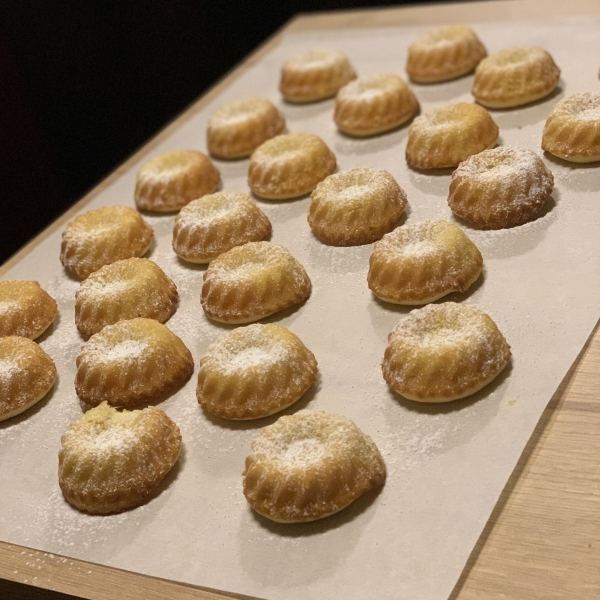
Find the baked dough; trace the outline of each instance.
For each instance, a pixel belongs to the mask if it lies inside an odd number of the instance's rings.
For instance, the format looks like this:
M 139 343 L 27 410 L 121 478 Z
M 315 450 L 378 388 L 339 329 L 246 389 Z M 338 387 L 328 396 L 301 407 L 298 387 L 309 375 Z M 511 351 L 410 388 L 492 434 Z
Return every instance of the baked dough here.
M 587 92 L 573 95 L 558 102 L 554 107 L 545 124 L 542 139 L 542 148 L 557 157 L 575 163 L 586 163 L 600 161 L 600 94 Z
M 261 145 L 251 156 L 248 175 L 248 183 L 251 190 L 258 196 L 272 200 L 290 199 L 308 194 L 324 179 L 336 170 L 336 158 L 320 137 L 306 133 L 293 133 L 276 137 Z
M 515 147 L 498 147 L 472 156 L 460 164 L 452 175 L 449 192 L 448 203 L 454 213 L 472 225 L 485 229 L 499 229 L 513 227 L 535 219 L 540 213 L 552 191 L 554 182 L 552 173 L 548 170 L 541 159 L 531 150 Z
M 227 419 L 254 419 L 277 413 L 295 402 L 316 382 L 317 362 L 314 356 L 298 337 L 286 328 L 273 324 L 254 324 L 235 329 L 222 337 L 210 346 L 200 361 L 197 390 L 198 403 L 209 413 Z
M 483 258 L 477 247 L 460 228 L 446 221 L 427 221 L 423 223 L 405 225 L 384 236 L 382 240 L 376 243 L 369 262 L 368 285 L 375 295 L 386 302 L 409 305 L 427 304 L 453 292 L 464 292 L 479 278 L 483 264 Z
M 143 256 L 149 248 L 153 237 L 153 230 L 135 209 L 122 206 L 107 206 L 87 212 L 70 222 L 63 233 L 60 259 L 64 267 L 79 278 L 84 279 L 103 266 L 127 258 Z
M 66 501 L 80 511 L 102 515 L 121 512 L 144 504 L 165 476 L 177 462 L 181 448 L 181 435 L 177 426 L 161 409 L 150 407 L 140 410 L 119 412 L 104 402 L 70 425 L 61 439 L 58 476 L 60 488 Z
M 54 384 L 57 372 L 53 360 L 34 342 L 28 338 L 17 336 L 0 337 L 0 422 L 22 413 L 42 399 L 47 394 Z
M 55 319 L 57 312 L 57 303 L 40 285 L 37 281 L 19 280 L 0 281 L 0 336 L 20 336 L 35 339 L 45 332 Z
M 267 242 L 251 242 L 241 246 L 235 247 L 216 258 L 205 272 L 201 295 L 201 304 L 207 316 L 212 320 L 232 324 L 242 324 L 256 321 L 287 308 L 303 302 L 310 296 L 312 288 L 311 282 L 304 268 L 284 247 Z
M 253 241 L 260 241 L 271 234 L 272 227 L 268 218 L 247 194 L 235 192 L 218 192 L 195 200 L 182 209 L 176 218 L 173 233 L 173 249 L 178 256 L 192 263 L 206 263 L 233 247 Z
M 141 317 L 152 319 L 164 323 L 175 313 L 178 303 L 178 295 L 176 286 L 157 264 L 147 259 L 137 258 L 130 258 L 107 265 L 92 274 L 81 283 L 75 297 L 75 320 L 78 331 L 86 338 L 102 330 L 105 326 L 119 321 Z
M 189 379 L 193 371 L 193 357 L 182 341 L 165 326 L 152 319 L 136 318 L 108 325 L 88 340 L 76 360 L 77 370 L 74 389 L 85 407 L 96 406 L 105 400 L 112 406 L 130 408 L 159 398 L 165 394 L 173 392 Z
M 462 25 L 453 25 L 429 31 L 422 35 L 409 46 L 406 70 L 412 80 L 419 83 L 431 83 L 447 81 L 458 78 L 471 72 L 487 54 L 486 49 L 472 29 Z
M 357 76 L 347 57 L 339 50 L 322 48 L 305 51 L 287 60 L 282 67 L 280 86 L 280 90 L 285 100 L 295 103 L 306 103 L 318 101 L 335 95 L 341 87 Z
M 308 222 L 315 236 L 325 244 L 336 246 L 350 246 L 367 244 L 379 239 L 395 227 L 407 203 L 406 194 L 391 175 L 387 171 L 370 168 L 359 168 L 332 174 L 318 185 L 311 195 L 311 203 L 308 215 Z
M 557 86 L 560 75 L 560 71 L 549 53 L 540 47 L 519 47 L 502 50 L 483 59 L 476 68 L 472 90 L 472 94 L 479 103 L 492 109 L 510 108 L 527 104 L 543 98 L 551 93 Z
M 385 351 L 382 367 L 384 379 L 394 391 L 411 400 L 434 403 L 446 402 L 459 399 L 474 394 L 492 381 L 507 366 L 511 355 L 509 346 L 493 320 L 484 312 L 470 305 L 447 302 L 442 304 L 432 304 L 413 311 L 401 321 L 388 337 L 389 343 Z
M 485 109 L 475 104 L 460 103 L 439 108 L 416 118 L 409 128 L 406 158 L 409 167 L 419 169 L 429 169 L 453 167 L 472 155 L 494 146 L 498 138 L 499 128 Z
M 251 452 L 246 459 L 243 483 L 243 489 L 246 499 L 257 513 L 274 521 L 285 523 L 307 522 L 326 517 L 343 509 L 364 493 L 382 485 L 386 477 L 386 469 L 382 456 L 374 442 L 349 419 L 336 413 L 303 410 L 291 416 L 283 416 L 274 424 L 264 428 L 252 444 Z
M 368 76 L 361 77 L 344 86 L 336 96 L 334 118 L 337 127 L 343 132 L 352 136 L 365 137 L 385 132 L 397 128 L 412 118 L 419 111 L 419 104 L 415 96 L 403 79 L 393 74 L 375 74 Z
M 268 100 L 260 97 L 249 97 L 232 101 L 220 107 L 209 119 L 207 130 L 207 145 L 209 153 L 216 158 L 227 159 L 235 159 L 249 156 L 255 149 L 267 140 L 282 132 L 285 126 L 285 119 L 281 112 Z
M 137 176 L 135 190 L 135 202 L 138 209 L 157 212 L 176 212 L 192 200 L 214 191 L 220 183 L 220 173 L 207 156 L 197 150 L 174 150 L 155 157 L 142 166 Z

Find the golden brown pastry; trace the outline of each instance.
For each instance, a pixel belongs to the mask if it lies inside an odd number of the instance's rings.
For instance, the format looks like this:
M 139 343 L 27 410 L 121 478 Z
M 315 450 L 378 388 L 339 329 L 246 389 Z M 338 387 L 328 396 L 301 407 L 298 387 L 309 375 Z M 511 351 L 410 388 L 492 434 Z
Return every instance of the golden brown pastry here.
M 105 265 L 127 258 L 143 256 L 149 248 L 153 237 L 153 230 L 135 209 L 122 206 L 106 206 L 83 214 L 71 221 L 63 232 L 60 258 L 63 265 L 67 270 L 81 279 L 85 279 L 93 272 Z
M 542 148 L 557 157 L 575 163 L 584 163 L 600 161 L 600 94 L 587 92 L 573 95 L 558 102 L 554 107 L 545 124 L 542 139 Z
M 232 324 L 242 324 L 256 321 L 287 308 L 303 302 L 310 296 L 312 288 L 311 282 L 304 268 L 284 247 L 267 242 L 251 242 L 241 246 L 235 247 L 214 259 L 205 272 L 201 295 L 201 304 L 207 316 L 212 320 Z
M 221 181 L 219 172 L 207 156 L 197 150 L 175 150 L 156 156 L 142 166 L 137 176 L 135 190 L 135 202 L 138 209 L 159 212 L 170 212 L 177 211 L 194 199 L 213 192 Z
M 305 133 L 293 133 L 276 137 L 261 145 L 251 156 L 248 175 L 248 184 L 251 190 L 260 197 L 272 200 L 290 199 L 309 194 L 318 183 L 336 170 L 336 157 L 323 141 L 316 135 Z
M 487 107 L 496 109 L 516 107 L 530 103 L 549 95 L 557 86 L 560 75 L 560 71 L 549 53 L 540 47 L 519 47 L 502 50 L 483 59 L 476 68 L 472 90 L 472 94 L 479 103 Z
M 419 104 L 415 96 L 403 79 L 393 74 L 376 74 L 358 78 L 342 88 L 336 97 L 335 105 L 334 120 L 338 128 L 343 132 L 353 136 L 364 137 L 379 134 L 397 128 L 412 118 L 419 111 Z
M 59 484 L 65 499 L 78 510 L 101 515 L 121 512 L 144 504 L 165 476 L 177 462 L 181 448 L 181 435 L 177 426 L 161 409 L 150 407 L 140 410 L 119 412 L 104 402 L 70 425 L 66 433 L 62 436 L 58 472 Z
M 18 280 L 0 281 L 0 337 L 13 335 L 36 339 L 51 325 L 57 315 L 57 303 L 49 294 L 42 289 L 37 281 Z
M 334 413 L 302 410 L 291 416 L 280 417 L 274 424 L 264 428 L 252 444 L 251 452 L 246 459 L 243 483 L 243 489 L 246 499 L 257 513 L 274 521 L 285 523 L 308 522 L 326 517 L 343 509 L 364 493 L 382 485 L 386 477 L 385 463 L 375 443 L 348 418 Z
M 460 164 L 452 175 L 448 200 L 448 204 L 454 213 L 471 224 L 483 229 L 499 229 L 513 227 L 535 219 L 539 215 L 552 191 L 554 182 L 552 173 L 548 170 L 541 159 L 531 150 L 515 147 L 498 147 L 472 156 Z
M 458 78 L 471 72 L 476 66 L 487 54 L 485 48 L 473 30 L 463 25 L 452 25 L 430 31 L 422 35 L 410 45 L 406 69 L 411 79 L 419 83 L 432 83 L 446 81 Z
M 0 422 L 22 413 L 42 399 L 47 394 L 54 384 L 57 372 L 53 360 L 34 342 L 28 338 L 17 336 L 0 337 Z
M 332 49 L 312 49 L 301 53 L 287 60 L 282 67 L 280 86 L 280 90 L 285 100 L 295 103 L 304 103 L 313 102 L 328 98 L 336 94 L 341 87 L 357 76 L 347 57 L 339 51 Z
M 80 286 L 76 293 L 75 312 L 75 320 L 78 331 L 86 338 L 102 330 L 105 326 L 119 321 L 141 317 L 152 319 L 164 323 L 175 313 L 178 303 L 178 295 L 176 286 L 157 264 L 147 259 L 130 258 L 107 265 L 90 275 Z
M 407 203 L 406 194 L 387 171 L 370 168 L 359 168 L 332 174 L 318 185 L 311 195 L 311 203 L 308 215 L 308 222 L 313 232 L 319 240 L 326 244 L 336 246 L 350 246 L 367 244 L 379 239 L 395 227 Z
M 453 167 L 472 155 L 494 146 L 498 137 L 499 128 L 486 110 L 475 104 L 460 103 L 439 108 L 416 118 L 409 128 L 406 152 L 406 161 L 411 168 L 426 169 Z
M 269 139 L 282 132 L 285 126 L 285 119 L 281 112 L 268 100 L 260 97 L 248 97 L 232 101 L 220 107 L 209 119 L 207 129 L 207 144 L 208 150 L 213 157 L 224 159 L 235 159 L 249 156 L 256 148 Z
M 171 332 L 167 327 L 152 319 L 136 318 L 105 326 L 99 333 L 93 335 L 85 345 L 76 360 L 77 370 L 75 382 L 76 393 L 86 407 L 96 406 L 105 400 L 112 406 L 129 408 L 158 398 L 177 389 L 189 379 L 193 371 L 193 358 L 181 339 Z
M 222 337 L 210 346 L 200 361 L 197 390 L 198 403 L 209 413 L 227 419 L 254 419 L 277 413 L 295 402 L 316 382 L 317 362 L 312 353 L 295 334 L 283 327 L 273 324 L 254 324 L 235 329 Z
M 260 241 L 271 234 L 272 227 L 268 218 L 247 194 L 235 192 L 218 192 L 195 200 L 182 209 L 176 218 L 173 233 L 173 249 L 178 256 L 192 263 L 207 263 L 229 249 L 253 241 Z
M 483 258 L 477 247 L 460 228 L 446 221 L 427 221 L 423 223 L 405 225 L 384 236 L 382 240 L 376 243 L 370 258 L 370 265 L 367 279 L 369 288 L 382 300 L 398 304 L 413 305 L 430 303 L 452 292 L 464 292 L 479 278 L 483 264 Z
M 509 346 L 493 320 L 486 313 L 470 305 L 447 302 L 440 304 L 432 304 L 413 311 L 401 321 L 388 337 L 389 343 L 385 351 L 382 367 L 384 379 L 394 391 L 411 400 L 434 403 L 446 402 L 459 399 L 473 394 L 488 384 L 507 366 L 511 355 Z

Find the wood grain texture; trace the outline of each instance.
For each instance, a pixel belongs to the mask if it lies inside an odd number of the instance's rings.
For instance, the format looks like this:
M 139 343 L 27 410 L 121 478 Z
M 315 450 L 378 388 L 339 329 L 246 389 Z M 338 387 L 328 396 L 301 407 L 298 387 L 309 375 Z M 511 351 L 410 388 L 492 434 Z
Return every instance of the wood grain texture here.
M 519 463 L 505 489 L 452 595 L 450 600 L 506 600 L 599 599 L 600 595 L 600 333 L 598 326 L 547 407 Z M 177 600 L 214 600 L 241 596 L 225 594 L 60 557 L 0 542 L 0 578 L 95 600 L 156 600 L 166 598 Z M 431 25 L 450 22 L 508 20 L 575 15 L 600 15 L 600 3 L 595 0 L 510 0 L 503 1 L 357 11 L 296 17 L 282 32 L 322 29 L 408 25 Z M 21 260 L 50 233 L 63 226 L 83 207 L 125 171 L 140 162 L 161 141 L 184 123 L 279 42 L 281 30 L 72 208 L 0 268 L 0 275 Z M 50 600 L 43 592 L 30 587 L 27 596 L 31 600 Z M 0 598 L 8 597 L 0 580 Z

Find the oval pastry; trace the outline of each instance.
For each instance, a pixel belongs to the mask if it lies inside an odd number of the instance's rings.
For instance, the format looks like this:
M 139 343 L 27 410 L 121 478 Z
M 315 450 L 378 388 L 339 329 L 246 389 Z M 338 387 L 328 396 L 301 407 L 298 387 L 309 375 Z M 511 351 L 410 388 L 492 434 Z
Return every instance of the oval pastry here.
M 600 94 L 595 93 L 579 93 L 562 100 L 555 105 L 545 124 L 542 139 L 542 148 L 556 157 L 575 163 L 586 163 L 600 161 Z
M 0 422 L 22 413 L 42 399 L 49 391 L 54 384 L 57 372 L 53 360 L 34 342 L 28 338 L 16 336 L 0 337 Z
M 419 83 L 432 83 L 446 81 L 458 78 L 471 72 L 487 53 L 485 48 L 473 30 L 463 25 L 452 25 L 430 31 L 422 35 L 409 46 L 406 70 L 412 80 Z
M 476 70 L 472 90 L 472 94 L 479 103 L 487 107 L 496 109 L 516 107 L 536 101 L 550 94 L 557 86 L 560 75 L 560 70 L 556 65 L 548 52 L 538 47 L 521 47 L 502 50 L 483 59 L 479 64 Z
M 20 336 L 35 339 L 44 333 L 54 320 L 57 313 L 57 303 L 40 285 L 37 281 L 19 280 L 0 281 L 0 336 Z
M 412 118 L 419 109 L 419 104 L 414 94 L 401 78 L 393 74 L 377 74 L 362 77 L 348 84 L 341 89 L 336 97 L 335 105 L 334 120 L 338 128 L 343 132 L 353 136 L 364 137 L 379 134 L 397 128 Z
M 173 249 L 178 256 L 192 263 L 206 263 L 233 247 L 253 241 L 259 241 L 270 235 L 272 227 L 268 218 L 247 194 L 235 192 L 218 192 L 195 200 L 182 209 L 176 218 L 173 233 Z
M 497 125 L 486 110 L 475 104 L 460 103 L 436 109 L 416 118 L 409 128 L 406 152 L 406 161 L 411 168 L 426 169 L 453 167 L 472 155 L 494 146 L 498 137 L 499 130 Z
M 255 419 L 276 413 L 296 402 L 316 380 L 317 362 L 314 356 L 296 335 L 285 328 L 274 324 L 256 324 L 234 329 L 211 345 L 200 361 L 197 391 L 198 402 L 208 413 L 227 419 Z
M 60 259 L 64 267 L 79 278 L 84 279 L 103 266 L 123 259 L 142 256 L 149 249 L 153 236 L 153 230 L 135 209 L 122 206 L 106 206 L 83 214 L 69 223 L 63 233 Z
M 105 326 L 119 321 L 141 317 L 152 319 L 164 323 L 175 313 L 178 303 L 178 295 L 176 286 L 155 263 L 147 259 L 130 258 L 107 265 L 92 274 L 81 283 L 75 297 L 75 320 L 78 331 L 86 338 L 102 330 Z
M 415 310 L 405 317 L 389 335 L 382 366 L 383 378 L 394 391 L 411 400 L 435 403 L 453 401 L 473 394 L 488 384 L 507 366 L 511 355 L 509 346 L 492 319 L 484 312 L 470 305 L 447 302 L 442 304 L 431 304 L 423 308 Z
M 256 512 L 274 521 L 284 523 L 307 522 L 323 518 L 342 510 L 365 492 L 383 485 L 386 475 L 385 463 L 375 443 L 349 419 L 335 413 L 302 410 L 291 416 L 283 416 L 272 425 L 264 428 L 252 444 L 251 452 L 246 459 L 243 483 L 243 491 L 247 500 Z
M 102 515 L 121 512 L 138 506 L 144 503 L 177 461 L 181 448 L 181 436 L 177 425 L 160 409 L 151 406 L 142 410 L 119 412 L 104 402 L 72 423 L 61 439 L 58 475 L 60 488 L 66 501 L 80 511 Z
M 226 159 L 233 159 L 247 157 L 262 143 L 280 133 L 285 128 L 285 120 L 282 114 L 269 100 L 258 97 L 249 97 L 232 101 L 219 108 L 209 119 L 207 129 L 207 145 L 209 153 L 217 158 Z
M 156 399 L 177 389 L 189 379 L 193 371 L 193 358 L 183 342 L 165 326 L 152 319 L 137 318 L 108 325 L 88 340 L 76 360 L 77 370 L 75 382 L 76 393 L 86 407 L 96 406 L 105 401 L 114 406 L 127 408 Z
M 406 195 L 394 179 L 387 171 L 368 168 L 360 168 L 331 175 L 318 185 L 311 195 L 311 203 L 308 215 L 308 222 L 315 236 L 325 244 L 336 246 L 350 246 L 367 244 L 379 239 L 396 226 L 407 202 Z
M 541 159 L 531 150 L 514 147 L 498 147 L 472 156 L 460 164 L 452 175 L 448 200 L 448 204 L 454 213 L 471 224 L 484 229 L 499 229 L 517 226 L 532 220 L 539 215 L 552 191 L 554 182 L 552 173 L 548 170 Z
M 142 166 L 137 176 L 135 190 L 135 202 L 138 209 L 159 212 L 170 212 L 177 211 L 194 199 L 214 191 L 220 182 L 220 176 L 219 172 L 207 156 L 197 150 L 174 150 L 155 157 Z
M 231 324 L 240 324 L 254 322 L 289 307 L 305 301 L 311 294 L 312 284 L 304 268 L 284 247 L 266 242 L 251 242 L 242 246 L 235 247 L 216 258 L 205 272 L 201 295 L 201 304 L 207 316 L 213 320 Z
M 368 285 L 375 295 L 386 302 L 409 305 L 426 304 L 434 301 L 452 292 L 464 292 L 479 278 L 483 264 L 482 255 L 476 246 L 459 227 L 445 221 L 427 222 L 403 226 L 384 236 L 382 240 L 376 243 L 369 262 Z
M 336 157 L 323 141 L 316 135 L 305 133 L 293 133 L 276 137 L 261 145 L 251 156 L 248 175 L 248 186 L 258 196 L 272 200 L 290 199 L 309 194 L 318 183 L 336 170 Z
M 356 77 L 355 72 L 347 57 L 340 51 L 332 49 L 312 49 L 301 53 L 287 60 L 282 67 L 281 79 L 279 88 L 285 100 L 294 103 L 304 103 L 313 102 L 328 98 L 336 94 L 341 87 Z

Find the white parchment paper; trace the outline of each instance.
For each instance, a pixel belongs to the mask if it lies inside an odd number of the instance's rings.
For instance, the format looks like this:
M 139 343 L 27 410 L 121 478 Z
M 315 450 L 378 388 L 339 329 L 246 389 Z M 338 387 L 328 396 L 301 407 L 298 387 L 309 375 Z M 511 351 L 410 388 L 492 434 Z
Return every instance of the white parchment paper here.
M 274 225 L 273 242 L 285 245 L 305 266 L 313 282 L 313 295 L 303 307 L 269 319 L 293 330 L 318 357 L 320 383 L 286 413 L 302 408 L 334 410 L 350 417 L 377 442 L 387 463 L 388 481 L 380 494 L 368 494 L 339 514 L 314 524 L 283 526 L 255 516 L 243 498 L 241 481 L 244 459 L 258 430 L 278 417 L 239 424 L 207 419 L 195 400 L 196 376 L 180 391 L 160 405 L 181 428 L 185 450 L 176 468 L 149 504 L 119 516 L 98 517 L 81 514 L 64 503 L 57 484 L 57 455 L 62 433 L 82 414 L 74 391 L 75 359 L 82 344 L 74 325 L 74 295 L 79 283 L 67 276 L 59 263 L 60 232 L 51 236 L 3 278 L 35 278 L 59 303 L 59 319 L 39 343 L 58 363 L 59 380 L 51 395 L 24 415 L 0 424 L 0 539 L 33 548 L 170 579 L 272 599 L 370 599 L 443 600 L 447 598 L 543 410 L 599 317 L 600 279 L 600 165 L 573 166 L 544 155 L 557 183 L 544 215 L 534 222 L 506 231 L 479 232 L 462 225 L 484 254 L 485 273 L 467 294 L 447 299 L 472 303 L 491 314 L 513 348 L 513 363 L 496 381 L 470 399 L 433 407 L 405 401 L 390 391 L 382 379 L 380 366 L 388 334 L 409 310 L 376 302 L 365 284 L 371 247 L 327 248 L 312 236 L 306 221 L 309 199 L 278 203 L 258 201 Z M 289 131 L 310 131 L 322 137 L 337 156 L 340 170 L 368 165 L 389 170 L 408 194 L 407 222 L 453 218 L 446 203 L 450 171 L 421 174 L 407 169 L 404 156 L 408 127 L 371 139 L 351 139 L 338 133 L 332 120 L 333 100 L 299 107 L 283 103 L 277 90 L 279 70 L 285 58 L 313 46 L 335 47 L 347 53 L 359 73 L 392 72 L 404 75 L 407 45 L 423 31 L 420 27 L 288 35 L 278 47 L 229 87 L 221 96 L 170 136 L 153 154 L 177 148 L 204 148 L 207 117 L 222 103 L 245 95 L 265 95 L 285 113 Z M 521 109 L 492 112 L 500 128 L 500 144 L 528 147 L 542 155 L 540 144 L 544 121 L 557 100 L 580 91 L 598 91 L 599 19 L 573 19 L 542 22 L 473 24 L 489 52 L 516 45 L 540 45 L 550 51 L 563 73 L 558 91 L 549 98 Z M 197 363 L 209 344 L 229 330 L 206 320 L 199 303 L 203 269 L 181 263 L 170 248 L 174 216 L 147 217 L 157 236 L 150 255 L 178 284 L 181 307 L 167 325 L 187 343 Z M 459 101 L 471 102 L 472 75 L 453 82 L 413 87 L 424 111 Z M 96 198 L 88 209 L 111 204 L 132 205 L 137 165 Z M 246 191 L 247 160 L 218 163 L 225 190 Z

